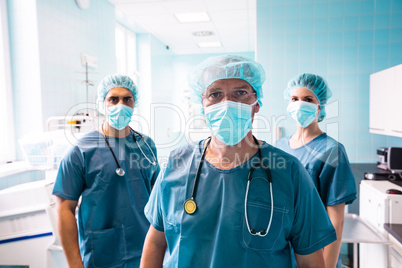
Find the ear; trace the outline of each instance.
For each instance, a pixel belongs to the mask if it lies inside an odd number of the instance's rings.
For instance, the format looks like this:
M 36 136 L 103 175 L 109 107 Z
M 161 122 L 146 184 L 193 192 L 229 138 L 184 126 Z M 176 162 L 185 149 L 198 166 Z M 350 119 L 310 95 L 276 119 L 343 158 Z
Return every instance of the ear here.
M 258 101 L 254 107 L 254 113 L 258 113 L 260 109 L 260 104 Z
M 318 124 L 319 120 L 319 116 L 321 111 L 321 106 L 322 105 L 318 104 L 318 107 L 315 119 L 313 120 L 316 121 Z

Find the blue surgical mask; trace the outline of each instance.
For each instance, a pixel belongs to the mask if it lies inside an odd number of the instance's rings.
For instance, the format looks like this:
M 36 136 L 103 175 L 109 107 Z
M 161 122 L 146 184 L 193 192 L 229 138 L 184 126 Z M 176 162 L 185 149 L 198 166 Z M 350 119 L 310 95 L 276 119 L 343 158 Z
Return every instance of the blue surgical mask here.
M 233 146 L 239 143 L 247 134 L 252 128 L 252 106 L 258 102 L 255 102 L 250 105 L 242 103 L 230 101 L 226 101 L 216 104 L 212 105 L 205 108 L 205 114 L 208 127 L 219 140 L 227 145 Z
M 131 120 L 131 118 L 133 114 L 133 108 L 130 107 L 122 104 L 117 104 L 117 105 L 106 107 L 108 111 L 108 124 L 112 127 L 118 130 L 121 130 L 127 126 Z
M 318 109 L 318 105 L 316 104 L 303 101 L 296 101 L 290 103 L 287 108 L 288 113 L 289 113 L 296 122 L 302 127 L 306 127 L 310 125 L 314 120 L 316 118 Z

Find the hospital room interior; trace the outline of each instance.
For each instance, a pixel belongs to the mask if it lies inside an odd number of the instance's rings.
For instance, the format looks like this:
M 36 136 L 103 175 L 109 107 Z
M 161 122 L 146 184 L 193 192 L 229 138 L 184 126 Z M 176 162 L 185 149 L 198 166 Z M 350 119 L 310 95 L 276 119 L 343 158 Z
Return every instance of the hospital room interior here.
M 402 267 L 402 114 L 399 108 L 402 97 L 402 0 L 105 0 L 0 0 L 0 63 L 0 107 L 1 111 L 0 152 L 0 267 L 61 268 L 68 267 L 57 227 L 56 197 L 52 193 L 61 161 L 72 145 L 91 131 L 102 128 L 105 117 L 97 109 L 97 87 L 105 76 L 116 73 L 130 77 L 137 87 L 138 95 L 129 127 L 153 139 L 157 151 L 156 158 L 161 170 L 166 167 L 171 151 L 211 136 L 202 106 L 193 100 L 188 80 L 193 68 L 208 58 L 224 55 L 236 55 L 254 60 L 264 68 L 266 79 L 262 86 L 260 109 L 253 119 L 252 130 L 256 138 L 274 146 L 278 140 L 293 135 L 298 127 L 288 111 L 284 93 L 290 79 L 302 73 L 316 74 L 327 80 L 332 96 L 325 105 L 326 116 L 318 125 L 321 130 L 344 146 L 357 190 L 356 199 L 345 206 L 343 233 L 339 256 L 342 267 Z M 148 145 L 143 145 L 142 150 L 149 151 Z

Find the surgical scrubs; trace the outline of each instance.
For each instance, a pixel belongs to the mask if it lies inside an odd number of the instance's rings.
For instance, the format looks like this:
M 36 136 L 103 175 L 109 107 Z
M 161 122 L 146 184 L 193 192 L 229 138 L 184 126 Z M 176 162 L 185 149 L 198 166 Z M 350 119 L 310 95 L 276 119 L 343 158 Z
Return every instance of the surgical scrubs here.
M 299 159 L 310 175 L 320 195 L 322 201 L 325 207 L 344 203 L 349 204 L 353 202 L 356 198 L 356 187 L 354 178 L 346 152 L 343 145 L 327 135 L 325 132 L 312 140 L 303 146 L 295 149 L 290 148 L 289 143 L 290 136 L 281 139 L 277 142 L 276 146 L 288 153 L 293 155 Z M 341 267 L 340 256 L 336 267 Z
M 70 200 L 77 200 L 82 197 L 78 213 L 78 225 L 81 256 L 85 267 L 139 267 L 143 244 L 149 225 L 143 211 L 148 199 L 153 185 L 159 172 L 159 167 L 150 165 L 140 151 L 133 138 L 133 133 L 124 138 L 107 137 L 111 147 L 121 167 L 125 172 L 125 176 L 117 176 L 116 171 L 117 165 L 109 148 L 106 143 L 102 134 L 97 131 L 91 131 L 77 142 L 61 162 L 53 191 L 54 195 Z M 156 150 L 153 141 L 144 135 L 140 136 L 135 134 L 140 147 L 150 160 L 154 159 L 150 150 L 144 143 L 145 138 L 156 157 Z
M 155 229 L 165 233 L 167 244 L 163 267 L 291 267 L 289 240 L 297 253 L 303 255 L 312 253 L 336 240 L 336 234 L 317 192 L 305 169 L 296 158 L 264 142 L 261 147 L 264 164 L 269 167 L 272 175 L 272 193 L 267 182 L 267 174 L 263 168 L 258 168 L 254 171 L 246 205 L 245 200 L 247 177 L 251 167 L 259 162 L 258 152 L 242 164 L 229 170 L 218 169 L 206 160 L 202 166 L 195 198 L 197 209 L 193 215 L 186 214 L 183 207 L 185 200 L 191 197 L 194 180 L 200 160 L 204 141 L 177 149 L 171 153 L 166 168 L 160 173 L 145 210 L 145 215 Z M 253 236 L 249 232 L 246 224 L 245 205 L 247 206 L 247 218 L 252 229 L 259 231 L 266 228 L 270 219 L 271 203 L 269 194 L 273 194 L 274 209 L 271 227 L 266 237 Z
M 296 149 L 290 148 L 289 143 L 290 136 L 281 139 L 277 142 L 276 146 L 299 159 L 310 175 L 321 197 L 323 203 L 325 207 L 342 203 L 351 204 L 356 198 L 356 187 L 353 174 L 350 165 L 344 146 L 329 136 L 325 132 L 315 138 L 305 145 Z

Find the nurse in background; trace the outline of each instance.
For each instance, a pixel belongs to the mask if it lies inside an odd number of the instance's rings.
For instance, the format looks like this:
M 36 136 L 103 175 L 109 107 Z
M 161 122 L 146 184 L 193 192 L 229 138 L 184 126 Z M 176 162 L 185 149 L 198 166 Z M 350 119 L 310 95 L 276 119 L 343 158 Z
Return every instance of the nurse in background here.
M 344 211 L 345 205 L 353 202 L 356 198 L 356 186 L 347 155 L 343 145 L 330 137 L 319 128 L 318 122 L 322 121 L 326 114 L 324 106 L 332 95 L 327 83 L 322 77 L 313 74 L 305 73 L 292 78 L 288 83 L 288 85 L 284 92 L 285 101 L 289 103 L 287 109 L 288 112 L 297 123 L 297 130 L 295 134 L 281 139 L 277 142 L 277 147 L 297 157 L 304 166 L 312 178 L 331 221 L 336 230 L 337 240 L 324 248 L 324 256 L 326 267 L 342 267 L 339 255 L 341 244 L 344 220 Z

